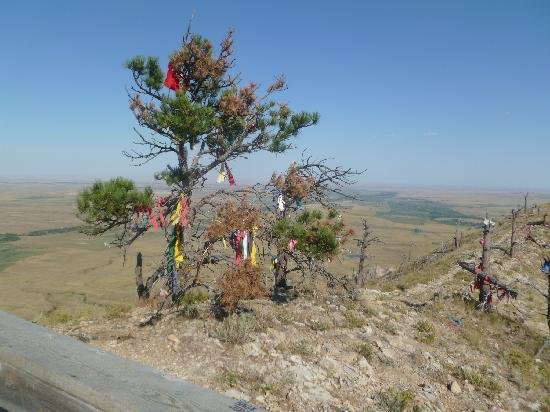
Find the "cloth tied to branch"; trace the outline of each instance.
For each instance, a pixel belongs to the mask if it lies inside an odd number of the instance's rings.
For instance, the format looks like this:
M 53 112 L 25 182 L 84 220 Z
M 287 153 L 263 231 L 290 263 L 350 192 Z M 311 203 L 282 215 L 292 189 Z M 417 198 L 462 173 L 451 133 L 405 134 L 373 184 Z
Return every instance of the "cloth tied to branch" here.
M 498 301 L 501 301 L 506 298 L 506 302 L 509 302 L 511 298 L 510 292 L 507 288 L 503 287 L 497 286 L 493 288 L 490 282 L 488 275 L 478 274 L 476 280 L 470 284 L 470 292 L 473 293 L 476 289 L 479 290 L 484 286 L 490 286 L 490 291 L 487 296 L 486 300 L 488 305 L 492 304 L 493 299 L 492 298 L 493 293 L 496 291 Z
M 227 162 L 225 162 L 225 169 L 227 173 L 227 175 L 229 182 L 230 186 L 235 186 L 236 184 L 234 177 L 232 173 L 227 164 Z
M 161 227 L 165 227 L 166 223 L 165 218 L 163 211 L 163 208 L 166 202 L 167 198 L 160 198 L 155 201 L 155 203 L 156 209 L 159 216 L 160 226 Z
M 178 76 L 177 75 L 173 68 L 172 63 L 168 63 L 168 69 L 165 80 L 164 81 L 164 85 L 170 89 L 176 92 L 180 89 Z
M 291 253 L 293 251 L 297 243 L 297 240 L 293 239 L 290 239 L 288 243 L 288 249 Z
M 495 222 L 492 221 L 486 218 L 483 221 L 483 225 L 486 227 L 495 226 Z
M 156 230 L 158 229 L 159 225 L 156 219 L 154 212 L 152 208 L 148 206 L 139 206 L 134 209 L 136 214 L 138 215 L 138 220 L 140 214 L 144 214 L 148 217 L 149 221 L 155 231 Z
M 171 217 L 171 221 L 172 225 L 176 225 L 180 224 L 183 228 L 188 226 L 188 216 L 189 204 L 188 200 L 183 193 L 180 196 L 176 209 L 173 213 Z
M 224 164 L 223 162 L 220 166 L 220 168 L 216 181 L 218 182 L 216 183 L 221 183 L 227 179 L 227 174 L 225 170 Z
M 278 209 L 281 213 L 282 212 L 285 210 L 285 204 L 282 193 L 280 194 L 277 199 Z
M 252 231 L 244 230 L 238 230 L 231 233 L 229 237 L 229 241 L 231 246 L 236 253 L 235 258 L 235 264 L 239 265 L 245 260 L 249 259 L 253 265 L 257 265 L 257 248 L 254 242 L 254 237 L 256 229 L 255 227 Z
M 255 243 L 254 240 L 256 233 L 257 229 L 255 226 L 252 231 L 251 235 L 250 244 L 251 242 L 250 258 L 252 265 L 256 266 L 257 264 L 257 248 Z

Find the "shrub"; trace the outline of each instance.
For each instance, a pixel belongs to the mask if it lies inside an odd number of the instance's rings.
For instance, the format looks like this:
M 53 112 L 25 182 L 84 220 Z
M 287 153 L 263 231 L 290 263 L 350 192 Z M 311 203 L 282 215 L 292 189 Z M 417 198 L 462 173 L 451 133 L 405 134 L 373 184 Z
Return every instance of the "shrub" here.
M 435 340 L 435 330 L 432 324 L 428 322 L 424 321 L 420 321 L 416 323 L 415 328 L 417 332 L 415 339 L 420 342 L 428 344 L 432 344 Z
M 312 320 L 309 326 L 313 331 L 325 331 L 329 329 L 330 327 L 329 323 L 325 321 L 316 320 Z
M 216 330 L 215 335 L 220 341 L 235 344 L 242 344 L 250 339 L 250 333 L 256 329 L 257 325 L 255 318 L 251 315 L 248 314 L 238 315 L 233 314 L 225 318 Z
M 121 317 L 131 309 L 131 306 L 126 304 L 118 303 L 114 303 L 105 306 L 105 314 L 106 318 L 111 319 L 109 320 L 117 319 Z
M 360 345 L 359 345 L 356 350 L 359 354 L 369 361 L 372 361 L 374 356 L 374 351 L 371 344 L 369 343 L 364 343 Z
M 378 403 L 382 410 L 389 412 L 401 412 L 410 407 L 414 400 L 415 396 L 414 392 L 407 390 L 403 391 L 396 389 L 392 388 L 380 394 L 380 399 Z
M 261 279 L 261 270 L 258 266 L 254 266 L 250 261 L 245 261 L 244 264 L 235 267 L 225 272 L 217 284 L 221 291 L 218 301 L 219 305 L 228 313 L 233 313 L 237 308 L 240 301 L 247 299 L 255 299 L 268 295 Z
M 209 299 L 209 295 L 207 291 L 201 288 L 189 289 L 186 293 L 179 296 L 177 301 L 177 305 L 182 306 L 188 306 L 193 305 L 204 302 Z
M 345 314 L 345 318 L 344 327 L 347 328 L 351 329 L 356 328 L 360 328 L 364 326 L 366 322 L 363 318 L 358 316 L 351 311 L 347 311 Z
M 483 393 L 490 398 L 494 398 L 496 395 L 502 391 L 502 387 L 499 382 L 490 376 L 484 376 L 467 368 L 461 367 L 454 367 L 452 374 L 458 379 L 467 380 L 479 390 L 483 392 Z

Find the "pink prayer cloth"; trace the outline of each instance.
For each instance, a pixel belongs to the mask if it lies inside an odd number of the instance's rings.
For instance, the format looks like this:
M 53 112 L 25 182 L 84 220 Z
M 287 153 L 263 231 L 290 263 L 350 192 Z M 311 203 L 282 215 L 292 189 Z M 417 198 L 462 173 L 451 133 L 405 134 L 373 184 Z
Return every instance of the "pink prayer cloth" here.
M 291 239 L 288 243 L 288 250 L 292 252 L 294 249 L 297 243 L 297 240 L 293 239 Z

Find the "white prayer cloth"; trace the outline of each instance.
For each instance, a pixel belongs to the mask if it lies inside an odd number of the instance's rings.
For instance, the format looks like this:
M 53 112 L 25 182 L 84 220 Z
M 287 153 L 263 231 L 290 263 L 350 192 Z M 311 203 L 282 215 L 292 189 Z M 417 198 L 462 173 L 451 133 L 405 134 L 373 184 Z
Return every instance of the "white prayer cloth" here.
M 285 210 L 285 203 L 282 195 L 279 195 L 277 200 L 278 206 L 278 210 L 282 212 L 283 211 Z

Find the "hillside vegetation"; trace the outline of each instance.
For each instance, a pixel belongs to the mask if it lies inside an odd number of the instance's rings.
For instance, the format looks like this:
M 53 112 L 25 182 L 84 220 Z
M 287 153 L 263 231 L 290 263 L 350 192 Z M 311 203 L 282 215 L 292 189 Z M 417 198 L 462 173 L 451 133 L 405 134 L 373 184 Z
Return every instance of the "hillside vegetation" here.
M 550 204 L 544 204 L 538 213 L 534 208 L 519 216 L 517 257 L 511 258 L 504 252 L 510 241 L 510 221 L 505 218 L 497 222 L 493 235 L 494 249 L 492 253 L 492 273 L 519 292 L 518 300 L 497 302 L 491 311 L 481 312 L 474 307 L 477 296 L 468 290 L 473 276 L 456 265 L 457 260 L 477 260 L 481 252 L 479 230 L 469 231 L 458 250 L 433 254 L 431 258 L 410 262 L 390 277 L 373 280 L 352 299 L 325 293 L 302 294 L 285 305 L 267 299 L 244 302 L 239 314 L 218 321 L 210 313 L 209 295 L 198 289 L 177 307 L 165 310 L 157 317 L 152 307 L 111 309 L 102 321 L 87 320 L 66 322 L 56 326 L 59 330 L 101 348 L 274 411 L 333 410 L 369 410 L 392 411 L 415 410 L 549 410 L 550 370 L 550 347 L 543 345 L 548 336 L 546 298 L 527 283 L 544 292 L 547 288 L 547 276 L 540 271 L 541 260 L 550 251 L 527 239 L 529 221 L 537 220 L 550 210 Z M 550 226 L 537 225 L 530 228 L 531 237 L 541 244 L 550 243 Z

